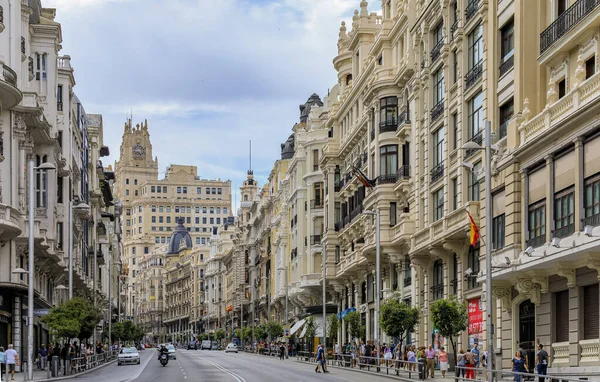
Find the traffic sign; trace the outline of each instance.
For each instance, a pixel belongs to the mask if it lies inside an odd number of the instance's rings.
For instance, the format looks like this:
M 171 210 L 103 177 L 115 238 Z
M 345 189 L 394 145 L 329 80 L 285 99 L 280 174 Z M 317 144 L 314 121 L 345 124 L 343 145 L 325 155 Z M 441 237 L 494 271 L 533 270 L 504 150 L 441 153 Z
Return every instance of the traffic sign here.
M 284 335 L 285 337 L 289 337 L 289 329 L 286 328 L 285 331 Z
M 34 309 L 34 315 L 37 316 L 43 316 L 48 314 L 50 310 L 51 309 Z

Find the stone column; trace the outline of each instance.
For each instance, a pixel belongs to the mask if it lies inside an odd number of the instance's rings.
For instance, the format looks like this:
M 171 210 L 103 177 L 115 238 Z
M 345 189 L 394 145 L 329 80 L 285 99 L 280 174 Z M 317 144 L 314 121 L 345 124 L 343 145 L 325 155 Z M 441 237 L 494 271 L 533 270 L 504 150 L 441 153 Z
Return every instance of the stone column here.
M 550 238 L 553 237 L 553 231 L 555 230 L 554 211 L 555 211 L 554 204 L 555 182 L 554 159 L 552 155 L 549 155 L 544 158 L 546 162 L 547 174 L 548 184 L 547 182 L 546 205 L 546 226 L 550 228 L 546 230 L 546 241 L 548 241 L 548 235 L 550 232 Z
M 575 171 L 575 205 L 580 207 L 575 208 L 575 222 L 576 230 L 583 230 L 585 225 L 582 219 L 585 217 L 584 204 L 585 199 L 584 196 L 585 189 L 584 182 L 584 176 L 583 171 Z M 575 154 L 577 163 L 575 168 L 584 169 L 584 155 L 583 138 L 579 136 L 575 141 Z

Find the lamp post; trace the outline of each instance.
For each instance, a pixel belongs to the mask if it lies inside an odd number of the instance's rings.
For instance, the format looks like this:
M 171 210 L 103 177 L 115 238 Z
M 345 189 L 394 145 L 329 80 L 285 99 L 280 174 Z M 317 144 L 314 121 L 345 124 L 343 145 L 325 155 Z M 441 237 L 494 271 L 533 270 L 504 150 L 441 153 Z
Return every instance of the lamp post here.
M 34 244 L 34 213 L 35 207 L 34 170 L 43 171 L 55 170 L 56 168 L 53 164 L 46 162 L 36 167 L 35 162 L 32 156 L 29 162 L 29 172 L 28 176 L 29 180 L 29 206 L 28 216 L 29 220 L 28 261 L 28 317 L 27 321 L 28 331 L 28 343 L 27 360 L 28 364 L 27 377 L 28 381 L 33 379 L 33 370 L 32 366 L 33 358 L 33 331 L 34 309 Z
M 323 242 L 322 247 L 322 312 L 323 324 L 322 322 L 323 335 L 322 337 L 323 345 L 325 348 L 325 354 L 327 349 L 326 338 L 326 252 L 326 246 Z
M 484 147 L 472 141 L 465 143 L 462 147 L 463 150 L 485 150 L 485 206 L 486 214 L 485 219 L 486 229 L 486 233 L 491 232 L 492 226 L 492 206 L 491 183 L 491 156 L 493 148 L 491 144 L 491 121 L 485 121 L 484 132 Z M 487 349 L 490 360 L 487 365 L 488 369 L 487 377 L 490 382 L 493 382 L 493 361 L 491 361 L 493 354 L 493 335 L 492 312 L 492 277 L 491 240 L 487 240 L 485 244 L 486 251 L 486 272 L 485 276 L 486 288 L 486 315 L 487 337 Z
M 68 291 L 68 300 L 72 299 L 73 295 L 73 212 L 75 209 L 80 210 L 86 210 L 90 208 L 88 204 L 81 202 L 75 205 L 73 199 L 69 203 L 69 231 L 68 254 L 68 274 L 69 278 Z
M 379 323 L 380 301 L 380 289 L 381 285 L 380 266 L 380 211 L 376 206 L 375 212 L 371 211 L 365 211 L 362 213 L 369 215 L 375 215 L 376 233 L 376 238 L 375 236 L 376 244 L 376 289 L 374 327 L 374 331 L 377 359 L 377 364 L 379 365 L 380 354 L 379 337 Z

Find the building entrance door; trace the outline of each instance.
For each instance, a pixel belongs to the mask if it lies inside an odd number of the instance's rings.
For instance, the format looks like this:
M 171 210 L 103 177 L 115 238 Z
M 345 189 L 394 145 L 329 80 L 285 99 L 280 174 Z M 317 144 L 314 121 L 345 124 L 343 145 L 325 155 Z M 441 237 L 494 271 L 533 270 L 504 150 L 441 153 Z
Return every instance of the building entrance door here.
M 524 351 L 527 358 L 527 363 L 530 370 L 534 370 L 535 360 L 535 306 L 529 299 L 520 304 L 519 309 L 519 345 Z

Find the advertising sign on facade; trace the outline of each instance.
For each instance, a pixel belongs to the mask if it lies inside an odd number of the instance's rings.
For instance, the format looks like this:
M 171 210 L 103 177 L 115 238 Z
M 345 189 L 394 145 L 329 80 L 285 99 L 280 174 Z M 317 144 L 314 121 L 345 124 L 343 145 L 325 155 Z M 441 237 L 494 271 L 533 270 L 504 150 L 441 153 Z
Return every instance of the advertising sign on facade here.
M 481 338 L 483 326 L 483 315 L 481 307 L 481 298 L 479 297 L 469 300 L 468 301 L 468 327 L 469 347 L 473 346 L 474 343 L 481 343 Z

